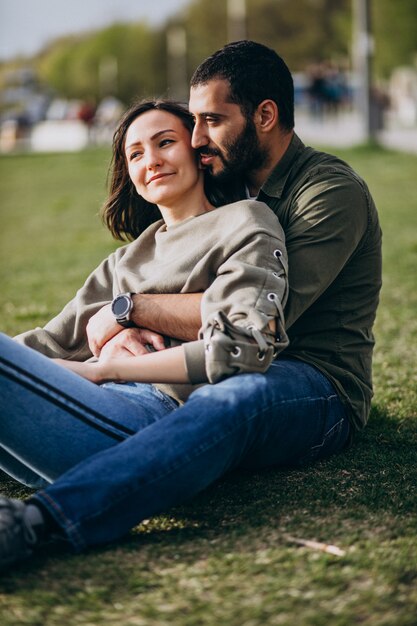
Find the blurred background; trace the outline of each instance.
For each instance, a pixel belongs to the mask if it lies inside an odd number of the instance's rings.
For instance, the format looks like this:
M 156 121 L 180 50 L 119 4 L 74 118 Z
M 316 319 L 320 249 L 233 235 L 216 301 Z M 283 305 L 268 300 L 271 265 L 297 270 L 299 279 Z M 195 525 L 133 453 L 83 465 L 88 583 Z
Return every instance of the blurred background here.
M 417 152 L 417 0 L 245 0 L 73 0 L 68 4 L 52 0 L 0 0 L 0 151 L 4 153 L 19 151 L 75 151 L 89 146 L 108 144 L 121 113 L 137 96 L 166 96 L 187 101 L 189 77 L 201 60 L 229 41 L 246 38 L 253 39 L 274 48 L 283 56 L 294 75 L 296 90 L 296 129 L 305 141 L 329 145 L 349 146 L 366 141 L 377 141 L 392 147 Z

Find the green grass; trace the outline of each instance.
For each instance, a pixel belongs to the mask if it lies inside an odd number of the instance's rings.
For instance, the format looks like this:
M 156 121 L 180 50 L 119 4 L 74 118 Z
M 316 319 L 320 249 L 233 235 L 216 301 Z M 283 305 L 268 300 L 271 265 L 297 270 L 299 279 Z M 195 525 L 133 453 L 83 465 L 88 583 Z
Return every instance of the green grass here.
M 137 527 L 124 541 L 76 556 L 57 546 L 0 579 L 0 622 L 2 626 L 39 625 L 190 626 L 205 625 L 252 626 L 276 625 L 307 626 L 409 626 L 417 624 L 417 389 L 415 367 L 417 325 L 415 275 L 417 251 L 417 157 L 367 147 L 337 152 L 351 163 L 368 182 L 379 208 L 384 235 L 384 284 L 376 329 L 377 343 L 374 374 L 375 395 L 370 423 L 349 452 L 303 470 L 232 473 L 190 502 Z M 105 150 L 66 155 L 34 155 L 2 157 L 0 163 L 1 232 L 0 261 L 1 300 L 0 329 L 11 334 L 42 324 L 62 307 L 89 272 L 115 245 L 100 224 L 96 214 L 105 194 L 105 173 L 109 155 Z M 347 553 L 342 558 L 290 543 L 285 535 L 335 544 Z M 0 489 L 17 498 L 29 492 L 3 475 Z

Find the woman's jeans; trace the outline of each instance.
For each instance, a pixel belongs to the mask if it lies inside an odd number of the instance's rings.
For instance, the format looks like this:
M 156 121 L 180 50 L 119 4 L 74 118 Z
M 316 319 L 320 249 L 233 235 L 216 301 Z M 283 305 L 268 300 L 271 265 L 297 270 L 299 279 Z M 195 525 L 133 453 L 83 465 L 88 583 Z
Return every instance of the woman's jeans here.
M 345 410 L 329 381 L 317 369 L 299 361 L 282 358 L 273 363 L 266 374 L 244 374 L 232 377 L 215 385 L 206 385 L 196 390 L 182 407 L 152 386 L 137 383 L 96 385 L 63 368 L 44 356 L 0 334 L 0 468 L 24 484 L 41 489 L 33 497 L 47 508 L 76 550 L 118 538 L 142 520 L 189 499 L 228 471 L 238 467 L 251 468 L 298 465 L 322 458 L 341 450 L 349 439 L 349 425 Z

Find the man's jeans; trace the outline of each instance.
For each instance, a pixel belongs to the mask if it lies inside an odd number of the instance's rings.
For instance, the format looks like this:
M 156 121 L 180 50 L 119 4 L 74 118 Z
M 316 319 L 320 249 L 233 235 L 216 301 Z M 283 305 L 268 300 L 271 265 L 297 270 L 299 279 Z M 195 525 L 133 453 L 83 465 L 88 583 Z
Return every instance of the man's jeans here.
M 298 465 L 322 458 L 341 450 L 349 439 L 349 425 L 345 410 L 329 381 L 315 368 L 299 361 L 282 358 L 273 363 L 266 374 L 245 374 L 232 377 L 216 385 L 206 385 L 196 390 L 182 408 L 150 384 L 109 384 L 98 386 L 83 379 L 36 352 L 0 334 L 0 468 L 21 482 L 40 489 L 34 497 L 48 509 L 76 550 L 118 538 L 142 520 L 189 499 L 231 469 Z

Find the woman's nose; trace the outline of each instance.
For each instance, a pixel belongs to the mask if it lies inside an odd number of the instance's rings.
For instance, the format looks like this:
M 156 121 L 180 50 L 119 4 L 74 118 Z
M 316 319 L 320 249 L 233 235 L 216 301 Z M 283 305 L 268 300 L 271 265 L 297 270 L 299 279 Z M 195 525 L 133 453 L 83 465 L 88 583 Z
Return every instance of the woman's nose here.
M 147 169 L 154 169 L 155 167 L 159 167 L 161 164 L 162 160 L 159 153 L 155 151 L 150 151 L 146 156 L 146 165 Z

